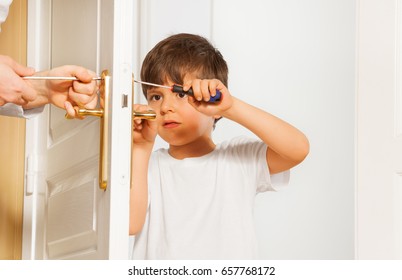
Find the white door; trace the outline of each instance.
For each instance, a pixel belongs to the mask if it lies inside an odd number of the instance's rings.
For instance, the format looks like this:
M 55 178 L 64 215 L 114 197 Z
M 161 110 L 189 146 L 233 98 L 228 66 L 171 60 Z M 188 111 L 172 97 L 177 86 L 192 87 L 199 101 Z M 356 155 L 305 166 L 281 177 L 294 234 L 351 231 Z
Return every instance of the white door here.
M 133 2 L 129 0 L 52 0 L 40 1 L 29 1 L 29 44 L 28 64 L 40 70 L 67 64 L 81 65 L 95 71 L 100 75 L 102 70 L 108 69 L 111 77 L 111 84 L 109 132 L 109 158 L 107 170 L 108 177 L 106 190 L 99 189 L 98 177 L 99 149 L 100 144 L 99 119 L 95 117 L 88 117 L 84 120 L 65 120 L 64 111 L 49 105 L 42 115 L 27 122 L 27 172 L 24 222 L 23 259 L 127 259 L 129 255 L 128 223 L 130 174 L 132 65 L 133 61 L 132 36 L 133 32 L 134 12 Z
M 358 109 L 357 122 L 357 199 L 357 259 L 402 259 L 402 251 L 402 155 L 402 75 L 401 71 L 402 53 L 402 2 L 398 0 L 372 0 L 358 2 L 358 40 L 357 89 L 358 93 L 357 102 Z

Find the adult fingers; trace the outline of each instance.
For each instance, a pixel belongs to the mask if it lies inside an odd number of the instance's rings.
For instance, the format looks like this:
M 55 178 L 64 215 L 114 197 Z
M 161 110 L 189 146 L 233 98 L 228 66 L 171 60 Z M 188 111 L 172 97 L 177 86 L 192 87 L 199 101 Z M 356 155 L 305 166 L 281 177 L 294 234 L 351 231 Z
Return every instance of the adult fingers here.
M 20 64 L 13 60 L 10 66 L 15 72 L 17 74 L 20 76 L 31 76 L 35 73 L 35 69 L 33 68 L 24 66 Z
M 17 75 L 13 73 L 9 79 L 9 83 L 8 90 L 9 94 L 7 94 L 7 97 L 2 96 L 6 101 L 7 102 L 14 103 L 19 105 L 23 105 L 30 101 L 31 101 L 35 100 L 37 96 L 37 92 L 31 87 L 29 83 L 25 81 Z
M 83 107 L 83 106 L 87 107 L 88 104 L 93 105 L 94 102 L 96 106 L 97 97 L 97 94 L 88 95 L 84 93 L 74 91 L 74 89 L 70 87 L 69 89 L 68 98 L 71 102 L 79 106 Z
M 87 83 L 89 83 L 94 80 L 92 80 L 96 75 L 95 73 L 84 68 L 80 66 L 73 66 L 73 70 L 74 74 L 75 77 L 82 82 Z

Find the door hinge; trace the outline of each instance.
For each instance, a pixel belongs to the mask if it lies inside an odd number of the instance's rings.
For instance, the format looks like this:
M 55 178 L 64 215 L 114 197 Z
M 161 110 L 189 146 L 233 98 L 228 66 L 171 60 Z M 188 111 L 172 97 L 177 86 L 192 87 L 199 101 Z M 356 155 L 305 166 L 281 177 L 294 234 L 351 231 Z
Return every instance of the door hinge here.
M 25 182 L 26 190 L 26 196 L 29 196 L 33 194 L 37 182 L 38 172 L 39 171 L 38 166 L 38 156 L 33 154 L 27 156 L 26 163 L 26 172 L 25 176 L 26 178 Z

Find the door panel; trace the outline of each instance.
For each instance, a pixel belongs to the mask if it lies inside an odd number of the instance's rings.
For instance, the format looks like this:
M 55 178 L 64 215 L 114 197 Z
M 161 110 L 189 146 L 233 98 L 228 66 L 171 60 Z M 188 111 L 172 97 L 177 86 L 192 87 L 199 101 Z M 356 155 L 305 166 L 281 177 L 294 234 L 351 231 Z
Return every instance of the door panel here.
M 74 64 L 83 66 L 96 71 L 97 57 L 99 51 L 97 47 L 98 43 L 98 8 L 98 0 L 71 0 L 67 1 L 63 0 L 52 0 L 52 65 Z
M 108 69 L 113 80 L 119 82 L 111 84 L 110 112 L 109 125 L 110 129 L 109 136 L 111 140 L 108 144 L 109 158 L 107 171 L 109 175 L 106 190 L 100 189 L 98 180 L 100 135 L 99 121 L 98 117 L 88 117 L 84 120 L 65 120 L 63 110 L 50 106 L 39 119 L 31 124 L 44 134 L 32 135 L 37 143 L 28 149 L 27 156 L 37 153 L 37 181 L 33 180 L 34 187 L 26 186 L 33 191 L 30 205 L 28 199 L 26 204 L 32 211 L 31 231 L 26 233 L 34 238 L 26 238 L 31 254 L 26 253 L 27 258 L 40 259 L 126 259 L 128 255 L 128 218 L 130 175 L 131 121 L 131 94 L 127 98 L 127 104 L 121 102 L 123 94 L 131 92 L 132 41 L 125 38 L 124 34 L 132 34 L 133 10 L 132 1 L 95 0 L 75 1 L 49 0 L 37 2 L 36 8 L 42 6 L 41 13 L 49 11 L 51 16 L 39 18 L 50 18 L 47 27 L 51 30 L 49 55 L 50 62 L 46 68 L 51 68 L 67 64 L 81 65 L 94 71 L 100 76 L 101 70 Z M 42 47 L 36 49 L 34 56 L 36 64 L 46 63 L 46 56 L 36 56 L 47 48 Z M 40 35 L 46 27 L 46 21 L 43 28 L 36 32 Z M 33 131 L 28 124 L 28 131 Z M 39 219 L 43 214 L 44 220 Z
M 95 254 L 97 250 L 97 234 L 98 232 L 96 214 L 97 204 L 97 171 L 97 157 L 93 157 L 71 168 L 67 169 L 53 177 L 48 178 L 47 184 L 48 188 L 47 219 L 47 247 L 48 257 L 52 259 L 57 258 L 65 257 L 70 254 L 75 254 L 79 252 L 91 253 Z
M 98 118 L 88 117 L 84 121 L 77 120 L 67 121 L 64 116 L 65 111 L 52 106 L 49 111 L 49 120 L 47 154 L 46 187 L 46 219 L 45 223 L 46 233 L 46 254 L 48 259 L 61 258 L 88 258 L 95 259 L 105 257 L 106 249 L 98 237 L 99 233 L 102 229 L 98 227 L 97 218 L 102 219 L 107 213 L 101 212 L 98 208 L 100 200 L 105 196 L 104 191 L 98 188 L 99 136 L 99 122 Z M 51 68 L 68 64 L 74 64 L 83 66 L 93 71 L 97 70 L 97 20 L 98 2 L 94 0 L 81 1 L 77 0 L 70 1 L 52 0 Z

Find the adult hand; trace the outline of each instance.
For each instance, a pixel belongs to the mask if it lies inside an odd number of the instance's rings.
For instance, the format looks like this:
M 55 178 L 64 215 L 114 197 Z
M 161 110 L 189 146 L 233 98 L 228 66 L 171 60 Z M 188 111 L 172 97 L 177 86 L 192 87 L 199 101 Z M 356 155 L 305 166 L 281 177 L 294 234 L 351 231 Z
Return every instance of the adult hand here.
M 60 66 L 49 71 L 48 76 L 68 76 L 75 77 L 79 80 L 75 81 L 47 80 L 47 85 L 49 92 L 49 103 L 53 104 L 58 107 L 66 109 L 69 116 L 76 117 L 76 113 L 74 107 L 81 107 L 89 109 L 95 108 L 97 104 L 98 98 L 97 92 L 98 88 L 96 81 L 91 78 L 96 77 L 96 73 L 79 66 L 70 65 Z
M 37 97 L 37 93 L 26 81 L 21 78 L 21 76 L 30 76 L 34 74 L 35 70 L 31 68 L 26 67 L 18 63 L 9 57 L 7 56 L 0 55 L 0 106 L 1 106 L 7 103 L 13 103 L 19 105 L 26 105 L 30 101 L 34 101 Z
M 64 77 L 75 77 L 79 80 L 74 81 L 68 80 L 30 80 L 31 85 L 38 91 L 38 97 L 33 101 L 23 107 L 27 109 L 44 105 L 49 103 L 66 110 L 69 116 L 73 117 L 77 117 L 74 107 L 83 107 L 89 109 L 95 108 L 97 104 L 97 93 L 98 87 L 96 81 L 91 78 L 97 77 L 95 73 L 80 66 L 72 65 L 65 65 L 46 71 L 36 73 L 35 76 Z

